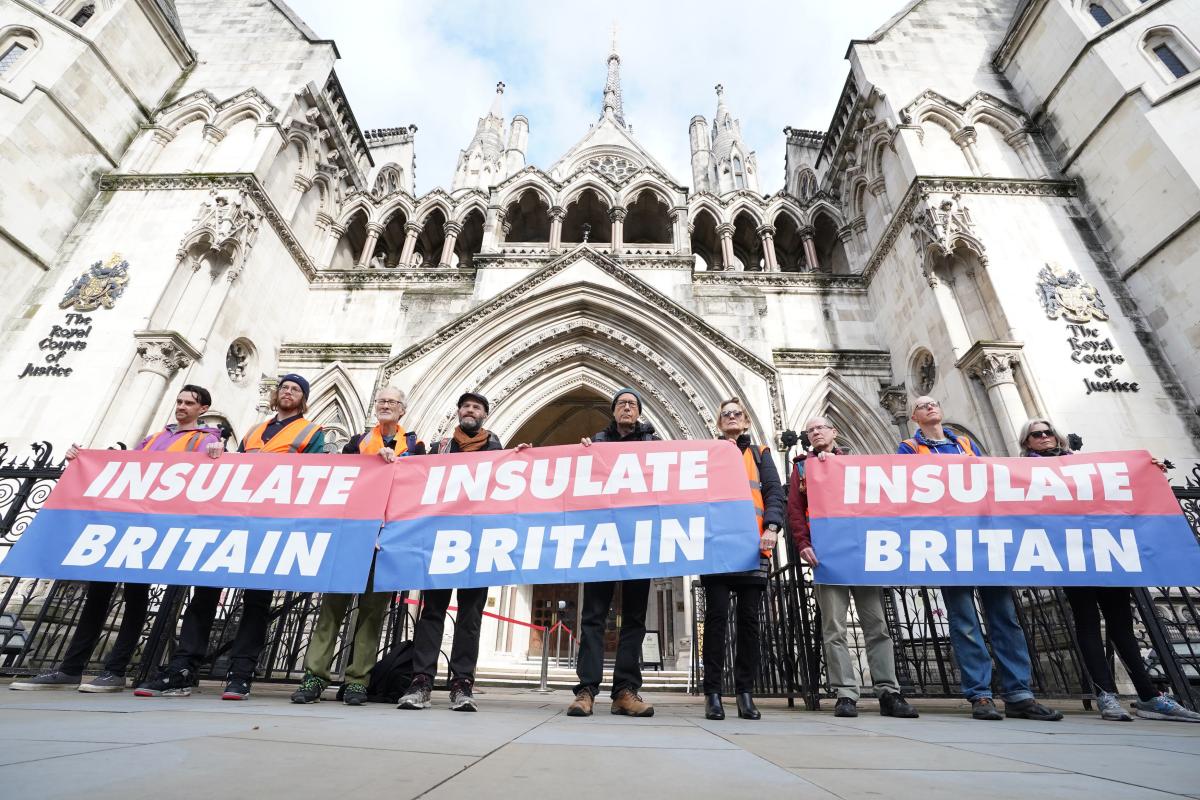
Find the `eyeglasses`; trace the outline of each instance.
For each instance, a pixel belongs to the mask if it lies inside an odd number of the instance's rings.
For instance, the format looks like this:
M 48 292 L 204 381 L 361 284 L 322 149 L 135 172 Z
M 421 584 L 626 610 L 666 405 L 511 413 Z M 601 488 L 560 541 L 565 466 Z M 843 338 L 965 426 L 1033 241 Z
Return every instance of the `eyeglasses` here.
M 931 410 L 935 408 L 940 408 L 940 403 L 936 401 L 931 401 L 919 404 L 914 407 L 914 410 L 923 411 Z
M 725 419 L 736 419 L 745 416 L 741 410 L 732 409 L 721 412 L 720 416 Z
M 636 400 L 621 400 L 614 405 L 617 407 L 636 407 L 638 404 Z
M 833 427 L 829 425 L 818 425 L 805 429 L 805 433 L 811 436 L 813 434 L 823 430 L 833 430 Z
M 282 394 L 282 393 L 303 394 L 303 390 L 299 387 L 291 384 L 282 384 L 277 389 L 277 393 Z
M 1050 438 L 1056 435 L 1053 430 L 1049 429 L 1043 430 L 1031 430 L 1028 435 L 1028 438 Z
M 377 406 L 394 407 L 398 407 L 403 405 L 402 401 L 391 399 L 377 399 L 374 404 Z

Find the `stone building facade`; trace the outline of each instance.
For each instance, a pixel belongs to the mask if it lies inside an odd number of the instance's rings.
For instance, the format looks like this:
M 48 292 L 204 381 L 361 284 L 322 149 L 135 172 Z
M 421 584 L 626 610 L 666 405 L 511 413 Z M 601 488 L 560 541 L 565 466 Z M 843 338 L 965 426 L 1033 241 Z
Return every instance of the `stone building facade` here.
M 1200 0 L 917 0 L 848 51 L 849 73 L 829 127 L 822 131 L 786 128 L 785 188 L 772 196 L 759 191 L 759 165 L 719 86 L 712 125 L 701 115 L 690 121 L 691 185 L 682 183 L 638 143 L 626 121 L 619 54 L 608 56 L 598 116 L 575 146 L 550 166 L 525 164 L 537 120 L 505 116 L 502 85 L 459 158 L 448 188 L 414 194 L 416 126 L 361 130 L 338 82 L 336 43 L 318 38 L 281 0 L 0 0 L 0 248 L 7 291 L 0 295 L 0 440 L 102 446 L 131 441 L 167 419 L 175 390 L 186 381 L 209 386 L 215 398 L 211 416 L 241 435 L 261 416 L 276 375 L 295 370 L 312 379 L 312 412 L 335 446 L 369 425 L 372 389 L 391 382 L 410 394 L 407 424 L 428 440 L 448 432 L 456 395 L 470 387 L 493 399 L 491 426 L 506 442 L 567 443 L 604 425 L 612 391 L 630 385 L 644 393 L 646 415 L 667 438 L 710 437 L 720 400 L 739 394 L 753 411 L 755 437 L 772 444 L 816 413 L 831 417 L 858 452 L 887 452 L 908 432 L 908 406 L 922 392 L 942 398 L 949 420 L 995 454 L 1014 453 L 1016 431 L 1028 416 L 1047 415 L 1083 437 L 1088 450 L 1142 448 L 1182 462 L 1199 454 L 1200 313 L 1188 298 L 1200 282 L 1200 156 L 1188 142 L 1200 110 Z M 689 652 L 687 580 L 656 581 L 649 627 L 660 630 L 668 663 L 684 664 Z M 539 622 L 577 587 L 495 588 L 490 611 Z M 487 659 L 522 659 L 537 646 L 524 627 L 489 621 L 484 636 Z

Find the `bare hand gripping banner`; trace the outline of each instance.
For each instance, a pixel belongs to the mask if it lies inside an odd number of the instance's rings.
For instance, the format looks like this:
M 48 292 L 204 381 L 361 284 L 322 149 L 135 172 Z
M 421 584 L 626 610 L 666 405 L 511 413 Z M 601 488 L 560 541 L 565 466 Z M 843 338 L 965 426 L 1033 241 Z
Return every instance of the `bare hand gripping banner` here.
M 1200 581 L 1200 546 L 1169 487 L 1147 452 L 1098 453 L 1049 458 L 973 458 L 962 456 L 840 456 L 806 462 L 813 548 L 820 563 L 814 574 L 817 583 L 859 585 L 1188 586 Z
M 374 586 L 379 589 L 416 589 L 597 581 L 753 570 L 759 563 L 758 529 L 740 451 L 728 442 L 710 440 L 564 446 L 407 459 L 397 465 L 377 559 Z
M 393 470 L 376 457 L 292 455 L 226 454 L 216 461 L 202 454 L 84 450 L 70 465 L 27 530 L 0 563 L 0 574 L 92 581 L 156 583 L 309 591 L 356 592 L 364 589 Z

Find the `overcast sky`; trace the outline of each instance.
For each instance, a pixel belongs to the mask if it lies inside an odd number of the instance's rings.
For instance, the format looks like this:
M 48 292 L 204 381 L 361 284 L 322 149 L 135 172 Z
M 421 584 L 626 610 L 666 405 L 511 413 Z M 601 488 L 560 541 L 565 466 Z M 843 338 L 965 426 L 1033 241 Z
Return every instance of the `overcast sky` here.
M 581 138 L 599 116 L 613 22 L 617 24 L 625 116 L 639 142 L 684 185 L 691 185 L 688 123 L 698 113 L 711 123 L 715 105 L 714 84 L 723 83 L 731 112 L 740 119 L 747 146 L 758 153 L 761 190 L 771 194 L 783 186 L 783 126 L 826 130 L 847 74 L 846 49 L 851 38 L 865 38 L 905 4 L 903 0 L 778 0 L 694 1 L 612 0 L 605 2 L 506 0 L 500 2 L 401 0 L 288 0 L 319 37 L 336 39 L 342 58 L 336 68 L 360 126 L 368 128 L 416 124 L 417 192 L 449 185 L 459 151 L 469 143 L 477 121 L 491 105 L 496 81 L 505 81 L 504 115 L 525 114 L 531 123 L 527 163 L 547 169 Z

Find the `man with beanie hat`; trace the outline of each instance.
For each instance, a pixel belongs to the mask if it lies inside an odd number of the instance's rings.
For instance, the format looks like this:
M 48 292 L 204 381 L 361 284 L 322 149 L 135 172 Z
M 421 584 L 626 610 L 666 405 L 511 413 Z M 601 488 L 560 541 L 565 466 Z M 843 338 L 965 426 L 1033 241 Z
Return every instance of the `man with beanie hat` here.
M 287 374 L 280 377 L 277 387 L 270 395 L 270 408 L 276 412 L 274 416 L 251 429 L 239 445 L 239 453 L 324 453 L 323 429 L 305 418 L 310 390 L 309 382 L 298 374 Z M 213 587 L 195 587 L 188 608 L 183 617 L 178 646 L 168 666 L 156 677 L 138 687 L 133 694 L 139 696 L 188 696 L 196 679 L 196 674 L 207 653 L 210 636 L 222 589 Z M 243 615 L 231 647 L 227 685 L 222 695 L 223 700 L 243 700 L 248 698 L 258 661 L 266 640 L 273 590 L 245 589 L 242 594 Z
M 631 579 L 622 581 L 599 581 L 584 584 L 577 665 L 578 684 L 575 688 L 575 698 L 568 708 L 568 716 L 591 716 L 603 675 L 604 647 L 604 630 L 618 582 L 621 590 L 621 626 L 613 676 L 611 714 L 639 717 L 653 717 L 654 706 L 644 702 L 638 693 L 641 685 L 641 654 L 650 584 L 650 579 Z M 661 439 L 650 424 L 640 420 L 642 405 L 640 395 L 632 388 L 622 388 L 614 395 L 611 407 L 613 419 L 609 426 L 592 437 L 580 440 L 585 447 L 601 442 L 657 441 Z

